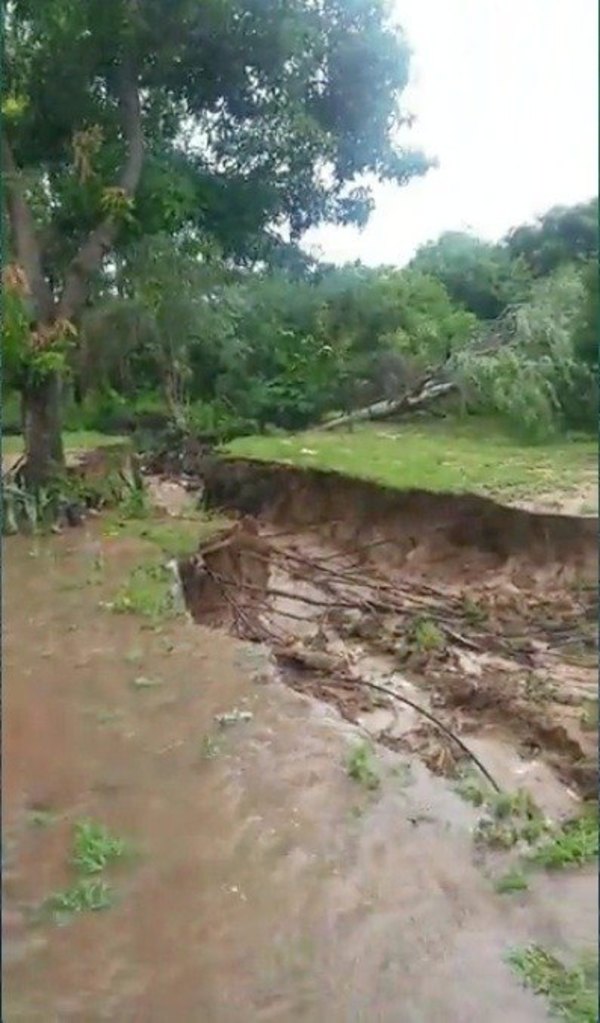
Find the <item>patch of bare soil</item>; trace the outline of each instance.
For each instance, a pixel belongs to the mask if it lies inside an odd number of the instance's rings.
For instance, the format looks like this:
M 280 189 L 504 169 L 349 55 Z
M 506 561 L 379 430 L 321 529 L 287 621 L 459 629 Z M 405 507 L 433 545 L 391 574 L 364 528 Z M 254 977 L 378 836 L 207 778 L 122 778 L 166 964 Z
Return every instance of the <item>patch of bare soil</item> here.
M 332 474 L 230 461 L 213 464 L 204 481 L 207 504 L 241 511 L 241 520 L 180 567 L 184 593 L 196 621 L 223 626 L 240 637 L 269 642 L 290 685 L 334 703 L 348 720 L 366 722 L 385 745 L 414 751 L 435 771 L 450 775 L 471 759 L 485 772 L 485 754 L 504 747 L 513 775 L 535 774 L 540 763 L 585 797 L 596 791 L 597 748 L 589 709 L 596 705 L 597 593 L 591 582 L 597 572 L 597 523 L 585 519 L 527 513 L 477 497 L 394 492 Z M 500 766 L 499 785 L 513 781 Z

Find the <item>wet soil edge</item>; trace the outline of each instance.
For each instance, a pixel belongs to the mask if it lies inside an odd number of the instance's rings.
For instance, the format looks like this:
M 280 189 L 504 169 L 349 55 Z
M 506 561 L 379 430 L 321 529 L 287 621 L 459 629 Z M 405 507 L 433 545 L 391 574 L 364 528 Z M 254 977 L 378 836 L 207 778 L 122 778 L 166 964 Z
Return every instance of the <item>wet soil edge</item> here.
M 301 529 L 326 528 L 330 540 L 345 543 L 354 540 L 394 543 L 393 560 L 394 568 L 405 563 L 410 552 L 425 540 L 429 545 L 458 553 L 468 548 L 483 554 L 499 567 L 511 558 L 542 568 L 551 564 L 574 568 L 589 579 L 597 578 L 598 556 L 598 518 L 534 512 L 507 506 L 488 498 L 474 494 L 441 493 L 423 490 L 399 490 L 372 482 L 349 477 L 336 472 L 242 459 L 212 459 L 203 466 L 204 498 L 207 507 L 235 511 L 273 523 Z M 382 553 L 390 564 L 390 548 Z

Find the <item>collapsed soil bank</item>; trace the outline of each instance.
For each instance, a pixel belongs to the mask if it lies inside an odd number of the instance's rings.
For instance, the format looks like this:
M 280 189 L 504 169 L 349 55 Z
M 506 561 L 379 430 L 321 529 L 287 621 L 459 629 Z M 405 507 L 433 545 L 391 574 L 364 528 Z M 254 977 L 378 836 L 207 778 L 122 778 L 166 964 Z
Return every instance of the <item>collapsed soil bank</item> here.
M 597 550 L 595 521 L 512 509 L 478 496 L 396 491 L 331 473 L 239 460 L 212 462 L 203 476 L 206 506 L 238 511 L 239 522 L 199 548 L 197 555 L 180 566 L 185 600 L 195 620 L 271 646 L 284 677 L 293 687 L 335 704 L 350 721 L 371 720 L 376 739 L 413 752 L 436 772 L 454 774 L 462 756 L 455 740 L 463 733 L 489 753 L 511 761 L 516 783 L 523 772 L 537 771 L 538 756 L 565 782 L 587 796 L 596 786 L 595 728 L 588 725 L 595 689 L 597 599 L 593 587 L 581 584 L 596 578 Z M 432 710 L 456 738 L 448 745 L 437 728 L 413 715 L 391 722 L 388 700 L 367 691 L 372 682 L 390 684 L 397 699 L 416 698 L 420 708 Z
M 364 549 L 369 562 L 405 571 L 440 576 L 480 577 L 482 572 L 504 570 L 523 584 L 528 578 L 551 575 L 574 576 L 590 582 L 596 581 L 598 566 L 598 520 L 566 515 L 537 513 L 507 506 L 478 495 L 428 492 L 424 490 L 402 491 L 332 472 L 238 459 L 208 461 L 204 468 L 204 494 L 207 507 L 236 511 L 275 524 L 301 530 L 317 529 L 327 540 L 343 547 L 354 546 Z

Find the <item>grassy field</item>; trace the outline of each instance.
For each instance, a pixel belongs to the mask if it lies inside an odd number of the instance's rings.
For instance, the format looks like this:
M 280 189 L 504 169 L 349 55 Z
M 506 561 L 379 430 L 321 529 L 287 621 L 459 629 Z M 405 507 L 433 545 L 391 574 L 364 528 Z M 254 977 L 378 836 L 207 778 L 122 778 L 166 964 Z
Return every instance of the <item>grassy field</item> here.
M 91 431 L 78 431 L 64 434 L 64 441 L 65 449 L 73 451 L 92 449 L 96 447 L 121 443 L 124 439 L 118 436 L 106 435 Z M 20 455 L 23 450 L 23 438 L 19 436 L 2 437 L 2 455 Z
M 477 492 L 517 500 L 533 499 L 536 495 L 569 497 L 587 506 L 576 510 L 591 513 L 597 505 L 597 444 L 591 439 L 564 439 L 550 444 L 530 446 L 521 445 L 492 424 L 435 420 L 404 425 L 370 424 L 357 427 L 352 431 L 327 433 L 314 431 L 292 436 L 263 436 L 239 438 L 226 448 L 231 455 L 339 471 L 350 476 L 372 479 L 397 488 L 422 488 L 439 492 Z
M 337 471 L 353 477 L 365 478 L 399 488 L 421 488 L 439 492 L 476 492 L 516 501 L 529 501 L 584 514 L 595 513 L 598 507 L 598 448 L 594 439 L 566 439 L 542 445 L 522 445 L 501 431 L 496 425 L 481 420 L 473 421 L 432 420 L 402 425 L 372 424 L 358 426 L 352 431 L 326 433 L 313 431 L 295 435 L 246 437 L 235 440 L 225 449 L 231 455 Z M 123 442 L 123 438 L 92 432 L 81 431 L 64 434 L 65 449 L 72 452 Z M 3 437 L 3 456 L 10 461 L 23 451 L 22 437 Z

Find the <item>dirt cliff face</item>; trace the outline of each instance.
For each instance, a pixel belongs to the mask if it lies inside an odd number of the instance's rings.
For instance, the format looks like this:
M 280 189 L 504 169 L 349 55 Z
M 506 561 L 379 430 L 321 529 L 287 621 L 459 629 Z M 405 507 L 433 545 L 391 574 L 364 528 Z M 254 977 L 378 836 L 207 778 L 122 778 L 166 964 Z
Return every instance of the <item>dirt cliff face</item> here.
M 315 530 L 325 539 L 343 547 L 361 548 L 365 562 L 445 579 L 480 579 L 482 574 L 501 571 L 521 585 L 578 578 L 592 583 L 598 575 L 598 519 L 535 513 L 506 506 L 480 496 L 397 490 L 333 473 L 241 460 L 215 460 L 206 465 L 204 479 L 206 505 L 232 510 L 292 529 Z
M 595 731 L 585 724 L 595 694 L 597 533 L 595 520 L 517 510 L 477 496 L 396 491 L 329 473 L 237 460 L 211 463 L 203 479 L 206 505 L 240 512 L 240 520 L 180 567 L 185 595 L 195 621 L 225 628 L 239 637 L 268 643 L 284 677 L 294 688 L 333 703 L 352 722 L 367 714 L 376 725 L 375 736 L 392 748 L 409 748 L 434 770 L 453 775 L 465 762 L 465 742 L 493 757 L 486 744 L 499 744 L 519 770 L 541 757 L 546 768 L 587 796 L 596 785 Z M 390 693 L 376 692 L 377 685 L 391 686 L 391 703 L 417 702 L 419 708 L 400 723 L 390 713 Z

